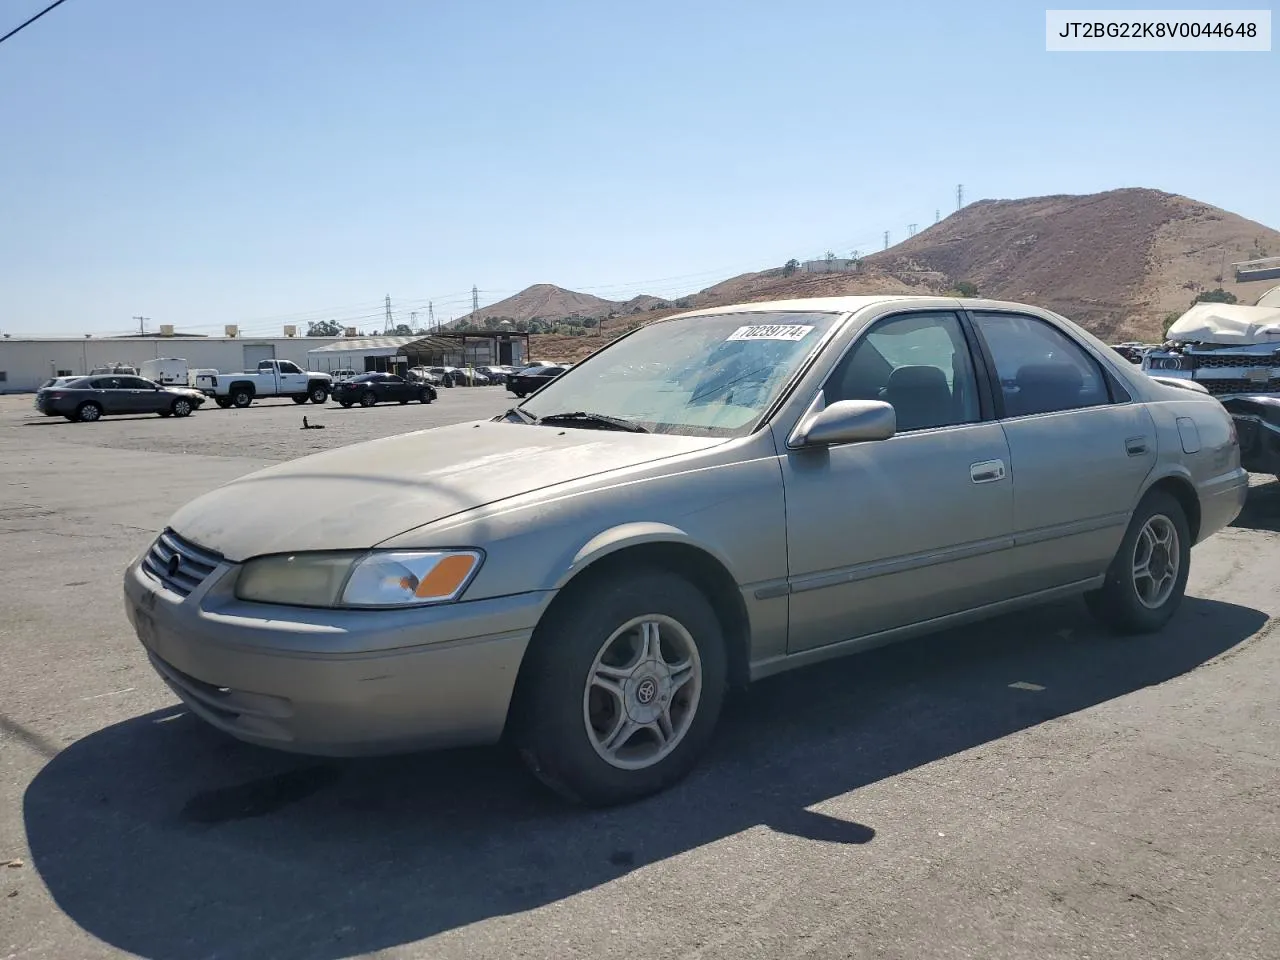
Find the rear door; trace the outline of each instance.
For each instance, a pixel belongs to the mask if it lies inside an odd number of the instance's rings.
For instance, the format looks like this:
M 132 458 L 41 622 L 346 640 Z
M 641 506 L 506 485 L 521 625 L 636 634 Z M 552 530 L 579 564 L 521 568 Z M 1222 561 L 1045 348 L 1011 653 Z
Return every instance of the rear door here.
M 874 321 L 835 368 L 822 390 L 827 404 L 842 400 L 883 400 L 896 407 L 898 433 L 886 441 L 835 445 L 821 449 L 788 450 L 782 458 L 788 535 L 790 614 L 789 651 L 793 653 L 934 619 L 1003 599 L 1008 593 L 1013 494 L 1008 472 L 1009 450 L 973 355 L 971 338 L 955 311 L 906 311 Z
M 130 412 L 129 394 L 123 386 L 121 377 L 110 376 L 97 378 L 91 382 L 91 395 L 93 400 L 102 406 L 104 413 L 113 414 Z
M 1014 549 L 1012 557 L 1018 592 L 1025 594 L 1078 582 L 1104 573 L 1120 544 L 1138 495 L 1157 458 L 1155 425 L 1144 405 L 1134 402 L 1115 377 L 1107 374 L 1104 364 L 1065 330 L 1043 318 L 1012 311 L 974 311 L 970 315 L 1000 386 L 995 400 L 1009 445 L 1014 496 Z

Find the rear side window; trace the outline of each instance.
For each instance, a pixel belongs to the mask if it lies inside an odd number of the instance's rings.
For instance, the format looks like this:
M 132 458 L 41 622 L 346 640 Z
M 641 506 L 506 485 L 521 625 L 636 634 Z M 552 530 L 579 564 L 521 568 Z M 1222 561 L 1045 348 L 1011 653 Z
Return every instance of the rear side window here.
M 990 351 L 1003 397 L 1005 416 L 1016 417 L 1105 405 L 1111 402 L 1107 381 L 1100 364 L 1066 334 L 1041 319 L 1020 314 L 975 312 L 972 317 Z

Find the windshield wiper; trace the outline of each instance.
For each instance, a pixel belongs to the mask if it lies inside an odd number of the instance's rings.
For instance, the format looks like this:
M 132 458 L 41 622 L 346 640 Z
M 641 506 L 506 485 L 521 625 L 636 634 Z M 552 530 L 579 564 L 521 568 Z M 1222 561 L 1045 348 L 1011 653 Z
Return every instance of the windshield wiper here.
M 536 417 L 529 413 L 517 407 L 512 407 L 507 410 L 504 415 L 508 417 L 514 415 L 530 425 L 538 422 Z
M 594 413 L 578 411 L 545 415 L 535 421 L 540 424 L 570 424 L 575 423 L 592 424 L 609 429 L 638 433 L 649 433 L 647 429 L 629 420 Z

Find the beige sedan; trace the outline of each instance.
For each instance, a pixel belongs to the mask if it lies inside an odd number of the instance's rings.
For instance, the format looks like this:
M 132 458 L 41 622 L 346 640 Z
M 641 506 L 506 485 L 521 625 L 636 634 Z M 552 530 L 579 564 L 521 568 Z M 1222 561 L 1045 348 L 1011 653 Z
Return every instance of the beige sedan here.
M 182 509 L 125 574 L 126 609 L 156 670 L 198 717 L 242 740 L 295 752 L 347 755 L 509 741 L 541 779 L 565 796 L 593 805 L 627 801 L 664 788 L 691 770 L 712 737 L 728 689 L 782 671 L 1020 607 L 1078 594 L 1116 631 L 1158 631 L 1179 608 L 1193 545 L 1233 521 L 1248 487 L 1230 417 L 1212 396 L 1147 376 L 1069 320 L 1029 305 L 949 298 L 862 297 L 747 304 L 685 314 L 654 322 L 608 345 L 501 416 L 347 447 L 260 471 L 203 496 Z

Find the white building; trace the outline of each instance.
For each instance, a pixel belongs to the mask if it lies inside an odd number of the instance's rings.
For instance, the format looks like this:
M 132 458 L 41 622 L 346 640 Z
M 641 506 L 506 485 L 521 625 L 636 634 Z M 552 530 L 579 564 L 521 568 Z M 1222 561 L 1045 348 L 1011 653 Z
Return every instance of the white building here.
M 95 368 L 119 363 L 137 368 L 146 360 L 162 358 L 182 359 L 193 369 L 214 369 L 226 373 L 254 370 L 262 359 L 288 359 L 305 369 L 324 373 L 339 369 L 352 369 L 361 372 L 417 365 L 473 366 L 506 363 L 519 365 L 528 357 L 528 335 L 505 331 L 464 333 L 444 332 L 431 336 L 385 337 L 209 337 L 170 335 L 128 337 L 36 338 L 0 337 L 0 392 L 32 392 L 52 377 L 85 375 Z
M 335 342 L 333 337 L 197 337 L 185 336 L 46 338 L 6 337 L 0 339 L 0 392 L 30 392 L 50 377 L 84 375 L 94 368 L 119 363 L 138 368 L 145 359 L 176 358 L 185 360 L 190 368 L 212 368 L 226 373 L 255 369 L 260 360 L 273 358 L 290 360 L 305 368 L 309 351 L 317 346 Z

